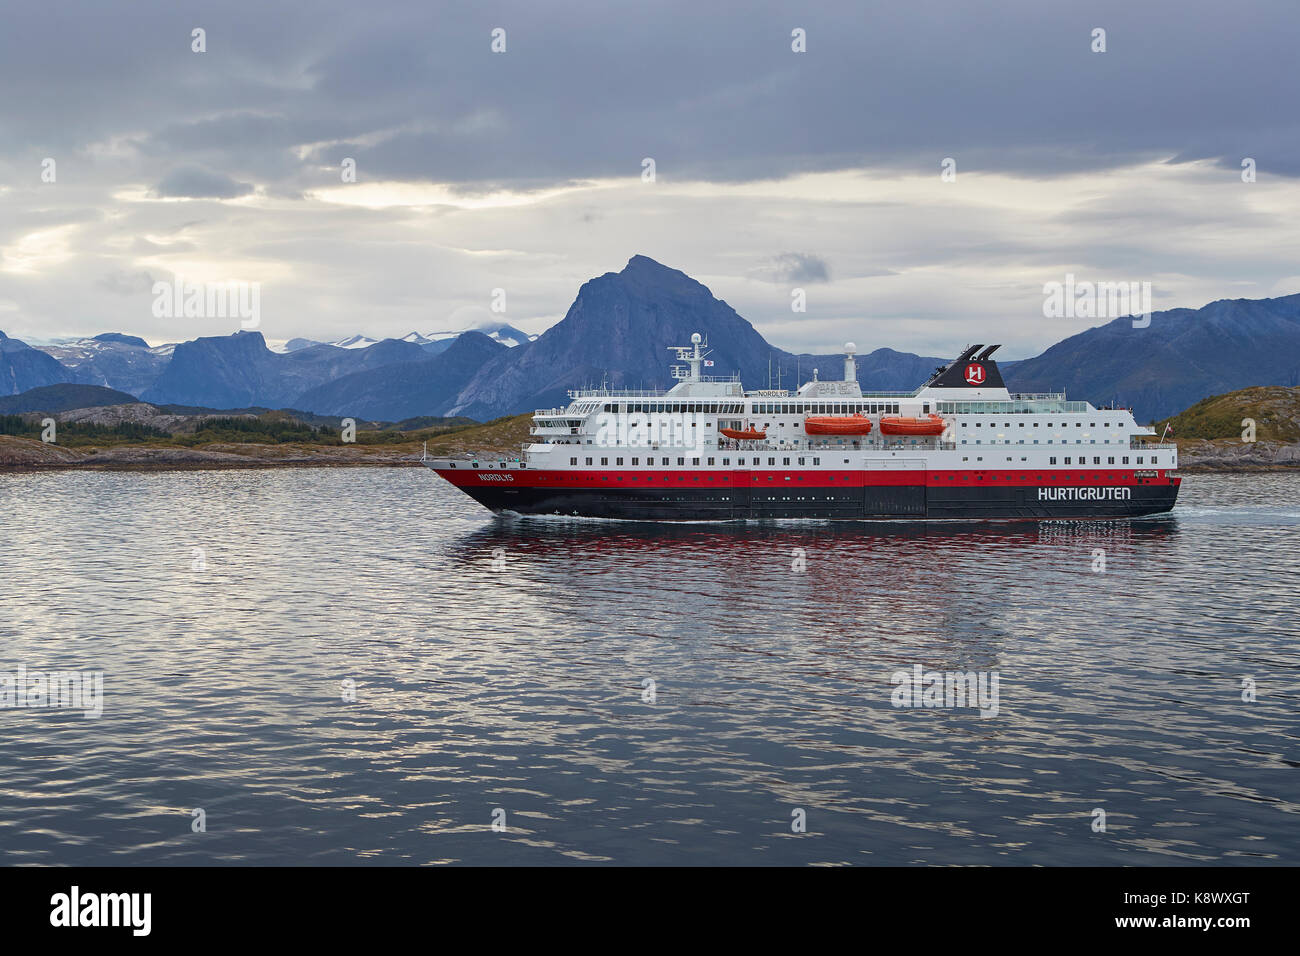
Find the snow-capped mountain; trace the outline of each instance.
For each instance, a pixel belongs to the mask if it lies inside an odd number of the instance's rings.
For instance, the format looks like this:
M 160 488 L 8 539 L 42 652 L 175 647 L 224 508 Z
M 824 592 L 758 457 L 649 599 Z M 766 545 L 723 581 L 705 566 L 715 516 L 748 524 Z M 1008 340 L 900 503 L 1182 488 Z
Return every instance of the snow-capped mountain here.
M 298 337 L 290 339 L 281 345 L 270 347 L 272 351 L 282 354 L 286 354 L 312 347 L 322 345 L 329 345 L 340 348 L 351 349 L 363 349 L 373 345 L 380 341 L 361 334 L 355 334 L 341 340 L 330 342 L 325 342 Z M 408 337 L 402 341 L 409 341 Z
M 436 353 L 445 349 L 457 338 L 466 331 L 477 331 L 502 344 L 512 348 L 525 343 L 536 340 L 538 336 L 523 332 L 505 323 L 480 326 L 471 330 L 430 332 L 426 337 L 428 344 L 424 345 L 426 350 Z
M 152 347 L 143 338 L 119 333 L 104 333 L 93 337 L 59 341 L 54 345 L 42 346 L 40 350 L 51 356 L 72 372 L 73 383 L 103 386 L 113 385 L 137 395 L 152 384 L 162 373 L 175 347 L 175 343 Z
M 538 335 L 529 335 L 505 323 L 455 331 L 438 331 L 425 334 L 413 331 L 397 340 L 419 346 L 432 354 L 440 354 L 466 331 L 477 331 L 508 347 L 514 347 L 536 339 Z M 345 349 L 365 349 L 381 341 L 362 334 L 356 334 L 337 341 L 325 342 L 304 338 L 293 338 L 278 346 L 270 346 L 271 351 L 281 354 L 287 354 L 303 349 L 326 344 Z
M 375 344 L 380 341 L 361 334 L 356 334 L 346 338 L 329 344 L 340 348 L 353 349 L 367 348 Z

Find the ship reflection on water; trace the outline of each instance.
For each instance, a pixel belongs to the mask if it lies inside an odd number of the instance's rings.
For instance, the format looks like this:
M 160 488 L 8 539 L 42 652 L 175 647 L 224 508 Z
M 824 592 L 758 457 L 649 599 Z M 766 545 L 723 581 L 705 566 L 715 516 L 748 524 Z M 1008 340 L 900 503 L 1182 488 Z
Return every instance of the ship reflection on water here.
M 599 622 L 612 632 L 644 633 L 697 645 L 715 635 L 784 635 L 792 652 L 815 652 L 840 642 L 877 638 L 852 665 L 883 668 L 924 657 L 926 665 L 963 666 L 978 646 L 980 666 L 996 666 L 998 643 L 1053 636 L 1063 629 L 1098 627 L 1097 606 L 1139 599 L 1133 583 L 1150 579 L 1178 543 L 1179 519 L 1165 517 L 1111 522 L 794 522 L 727 524 L 640 523 L 533 518 L 491 520 L 453 542 L 450 556 L 466 573 L 465 584 L 493 588 L 507 607 L 528 613 L 536 626 L 557 631 Z M 1088 610 L 1083 618 L 1065 609 Z

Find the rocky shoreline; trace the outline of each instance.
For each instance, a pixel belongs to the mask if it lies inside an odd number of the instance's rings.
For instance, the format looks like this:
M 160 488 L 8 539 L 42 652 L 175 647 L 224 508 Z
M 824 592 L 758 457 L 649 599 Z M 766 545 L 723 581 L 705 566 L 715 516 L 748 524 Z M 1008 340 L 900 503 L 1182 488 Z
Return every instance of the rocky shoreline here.
M 1245 443 L 1235 439 L 1204 440 L 1187 439 L 1179 441 L 1179 471 L 1184 473 L 1282 471 L 1300 468 L 1300 443 L 1288 443 L 1272 441 Z
M 28 439 L 0 436 L 0 473 L 56 471 L 153 471 L 291 467 L 400 467 L 418 465 L 421 452 L 420 446 L 399 445 L 395 446 L 356 445 L 338 446 L 316 445 L 225 444 L 191 448 L 168 446 L 121 445 L 98 448 L 67 448 Z

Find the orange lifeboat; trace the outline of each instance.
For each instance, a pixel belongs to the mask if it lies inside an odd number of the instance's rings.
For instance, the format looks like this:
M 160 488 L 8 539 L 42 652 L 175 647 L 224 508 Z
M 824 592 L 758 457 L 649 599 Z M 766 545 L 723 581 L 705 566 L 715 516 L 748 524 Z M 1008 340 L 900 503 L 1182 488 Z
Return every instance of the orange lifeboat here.
M 864 435 L 869 434 L 872 428 L 872 421 L 865 416 L 858 414 L 847 416 L 813 416 L 805 419 L 804 426 L 807 433 L 813 435 Z
M 719 433 L 725 436 L 737 440 L 760 440 L 766 438 L 766 431 L 755 430 L 752 426 L 743 431 L 729 428 L 720 428 Z
M 924 436 L 939 436 L 944 433 L 946 426 L 942 417 L 934 413 L 924 417 L 890 416 L 883 416 L 880 421 L 881 430 L 882 434 L 891 435 Z

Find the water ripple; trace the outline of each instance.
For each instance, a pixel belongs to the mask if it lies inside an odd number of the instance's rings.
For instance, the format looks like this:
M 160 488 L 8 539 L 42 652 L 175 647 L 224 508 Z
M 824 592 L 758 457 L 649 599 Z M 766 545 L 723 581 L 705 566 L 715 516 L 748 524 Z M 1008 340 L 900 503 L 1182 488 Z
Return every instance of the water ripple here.
M 103 670 L 106 709 L 96 720 L 62 709 L 0 709 L 0 845 L 5 863 L 876 863 L 1114 864 L 1299 863 L 1296 612 L 1300 476 L 1190 476 L 1174 517 L 1121 523 L 642 525 L 558 519 L 497 520 L 421 470 L 0 475 L 0 668 Z M 922 668 L 998 672 L 999 711 L 894 708 L 892 674 Z M 1259 699 L 1242 701 L 1243 677 L 1253 679 Z M 206 814 L 206 833 L 191 830 L 194 809 Z M 1106 832 L 1093 832 L 1094 809 L 1106 811 Z M 791 831 L 797 809 L 806 813 L 806 834 Z

